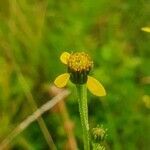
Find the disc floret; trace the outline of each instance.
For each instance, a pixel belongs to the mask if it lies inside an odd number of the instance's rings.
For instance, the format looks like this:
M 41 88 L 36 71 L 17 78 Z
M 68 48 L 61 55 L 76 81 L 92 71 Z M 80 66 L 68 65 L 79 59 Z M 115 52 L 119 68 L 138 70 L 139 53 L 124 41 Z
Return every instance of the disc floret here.
M 68 71 L 71 75 L 71 78 L 70 78 L 73 83 L 78 84 L 82 84 L 86 83 L 87 79 L 87 75 L 88 75 L 93 66 L 93 62 L 88 54 L 87 54 L 83 52 L 78 52 L 70 54 L 70 56 L 67 63 L 68 67 Z
M 78 72 L 86 71 L 90 71 L 90 70 L 93 66 L 93 62 L 88 54 L 87 54 L 83 52 L 75 52 L 77 53 L 72 53 L 69 58 L 68 61 L 68 67 L 72 70 Z

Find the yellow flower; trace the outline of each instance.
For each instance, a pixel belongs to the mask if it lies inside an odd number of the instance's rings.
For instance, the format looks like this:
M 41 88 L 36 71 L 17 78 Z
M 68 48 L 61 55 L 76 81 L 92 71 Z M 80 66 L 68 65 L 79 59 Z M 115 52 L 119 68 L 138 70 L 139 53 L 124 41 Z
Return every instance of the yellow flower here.
M 88 75 L 93 66 L 93 62 L 88 54 L 87 54 L 83 52 L 77 52 L 69 54 L 68 52 L 63 52 L 61 56 L 60 57 L 61 62 L 66 65 L 67 65 L 68 72 L 60 75 L 55 79 L 54 83 L 57 87 L 61 88 L 65 86 L 69 80 L 69 79 L 75 84 L 87 84 L 87 87 L 94 95 L 99 96 L 105 96 L 106 94 L 106 92 L 103 86 L 99 81 L 92 77 Z
M 141 28 L 141 30 L 146 32 L 150 32 L 150 27 L 145 27 Z

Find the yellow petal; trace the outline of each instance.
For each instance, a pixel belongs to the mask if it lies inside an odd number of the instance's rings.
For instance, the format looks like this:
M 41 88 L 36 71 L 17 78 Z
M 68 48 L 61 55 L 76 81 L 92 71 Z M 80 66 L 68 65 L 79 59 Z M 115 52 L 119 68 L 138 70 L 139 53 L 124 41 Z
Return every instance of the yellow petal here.
M 141 30 L 146 32 L 150 32 L 150 27 L 145 27 L 141 28 Z
M 106 92 L 103 86 L 99 81 L 92 77 L 88 76 L 87 85 L 87 86 L 91 93 L 92 93 L 97 96 L 105 96 L 106 94 Z
M 68 60 L 70 56 L 71 55 L 67 52 L 63 52 L 60 57 L 60 59 L 62 63 L 67 64 Z
M 60 75 L 55 79 L 54 83 L 57 87 L 61 88 L 65 86 L 66 86 L 67 83 L 70 77 L 70 74 L 69 73 L 65 73 Z

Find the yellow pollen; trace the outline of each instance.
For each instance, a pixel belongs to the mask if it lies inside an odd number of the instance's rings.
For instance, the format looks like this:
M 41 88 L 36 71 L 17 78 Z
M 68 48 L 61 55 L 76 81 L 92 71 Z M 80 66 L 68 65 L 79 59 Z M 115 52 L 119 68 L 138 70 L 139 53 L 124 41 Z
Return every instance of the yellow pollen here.
M 87 54 L 83 52 L 75 52 L 77 53 L 72 53 L 69 58 L 68 61 L 68 67 L 75 71 L 80 71 L 78 72 L 85 71 L 89 71 L 93 66 L 93 62 L 88 54 Z

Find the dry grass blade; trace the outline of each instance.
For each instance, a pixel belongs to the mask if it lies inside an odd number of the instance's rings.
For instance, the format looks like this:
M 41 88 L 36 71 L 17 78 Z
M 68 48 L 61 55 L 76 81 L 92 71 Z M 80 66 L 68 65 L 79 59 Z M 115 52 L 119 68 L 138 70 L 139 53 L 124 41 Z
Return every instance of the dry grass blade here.
M 68 141 L 67 142 L 65 146 L 65 149 L 68 150 L 76 150 L 78 149 L 77 144 L 75 137 L 74 130 L 74 123 L 70 118 L 70 117 L 65 101 L 65 99 L 64 99 L 58 103 L 54 108 L 56 107 L 56 109 L 58 109 L 59 114 L 61 118 L 63 127 L 65 132 L 67 136 Z M 55 86 L 51 86 L 49 89 L 48 87 L 50 95 L 54 95 L 55 96 L 62 92 L 63 91 Z
M 50 109 L 63 99 L 67 97 L 68 96 L 70 92 L 67 90 L 63 90 L 63 91 L 49 101 L 43 105 L 38 109 L 31 115 L 29 116 L 14 129 L 1 143 L 0 146 L 0 150 L 3 150 L 14 138 L 24 130 L 33 122 L 39 118 L 42 114 Z

